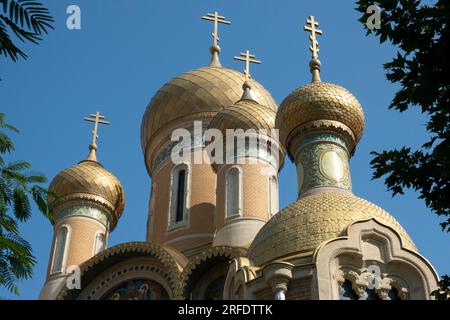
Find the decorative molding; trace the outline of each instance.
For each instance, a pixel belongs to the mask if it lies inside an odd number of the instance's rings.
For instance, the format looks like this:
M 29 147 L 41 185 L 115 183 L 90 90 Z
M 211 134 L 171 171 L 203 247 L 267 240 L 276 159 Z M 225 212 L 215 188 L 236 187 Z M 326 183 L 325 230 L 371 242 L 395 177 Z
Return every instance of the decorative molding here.
M 105 226 L 106 229 L 109 229 L 109 216 L 105 212 L 100 209 L 96 207 L 90 206 L 87 204 L 82 205 L 74 205 L 68 206 L 59 211 L 56 215 L 56 221 L 71 217 L 77 216 L 81 216 L 90 218 L 94 219 L 98 221 Z
M 176 296 L 183 296 L 184 290 L 188 282 L 191 275 L 196 268 L 204 262 L 214 257 L 219 256 L 226 257 L 232 260 L 232 259 L 245 256 L 246 251 L 244 248 L 221 246 L 216 247 L 211 247 L 204 251 L 192 257 L 180 276 L 180 280 L 174 292 Z
M 175 288 L 179 286 L 181 273 L 188 263 L 188 261 L 182 254 L 171 248 L 145 242 L 131 242 L 118 245 L 105 250 L 83 263 L 80 267 L 81 283 L 84 283 L 86 276 L 91 277 L 97 273 L 97 268 L 101 265 L 107 264 L 110 259 L 116 263 L 118 258 L 122 257 L 123 261 L 138 257 L 152 257 L 161 265 L 163 270 L 167 273 L 172 292 L 175 292 Z M 64 286 L 57 296 L 58 300 L 78 298 L 82 292 L 74 290 L 69 290 Z M 184 297 L 174 294 L 173 299 L 181 299 Z
M 300 195 L 314 188 L 321 187 L 334 187 L 346 190 L 351 190 L 351 182 L 347 151 L 339 144 L 332 142 L 327 142 L 330 137 L 323 134 L 312 137 L 308 143 L 302 144 L 302 147 L 297 150 L 296 163 L 298 167 L 299 183 L 302 182 L 300 187 L 299 194 Z M 327 172 L 328 169 L 324 167 L 324 156 L 331 153 L 339 160 L 340 168 L 331 168 L 332 171 L 340 169 L 340 177 L 336 178 L 331 176 L 330 172 Z M 339 140 L 337 137 L 335 141 Z
M 400 235 L 393 229 L 372 218 L 367 220 L 351 223 L 344 232 L 344 236 L 326 241 L 317 248 L 313 255 L 317 268 L 318 299 L 339 299 L 339 286 L 345 278 L 352 282 L 354 290 L 363 300 L 369 277 L 371 276 L 369 268 L 376 265 L 380 270 L 381 285 L 376 292 L 381 298 L 386 296 L 386 290 L 395 287 L 401 297 L 411 299 L 431 299 L 430 293 L 437 288 L 438 277 L 435 271 L 428 261 L 417 252 L 405 248 L 402 244 Z M 363 244 L 368 239 L 373 239 L 369 246 Z M 346 277 L 343 277 L 339 270 L 343 270 Z
M 120 268 L 115 268 L 109 272 L 100 275 L 101 278 L 95 279 L 85 290 L 80 296 L 80 299 L 85 300 L 97 300 L 101 299 L 111 290 L 123 283 L 133 279 L 140 278 L 154 280 L 165 289 L 171 299 L 174 299 L 173 288 L 170 284 L 170 276 L 164 268 L 162 268 L 151 261 L 144 262 L 146 261 L 138 262 L 128 261 Z
M 363 270 L 355 271 L 351 270 L 339 269 L 336 273 L 337 284 L 341 287 L 345 280 L 349 280 L 352 284 L 352 288 L 357 296 L 359 297 L 359 300 L 367 300 L 368 296 L 366 289 L 370 286 L 369 285 L 373 278 L 373 274 L 367 270 Z M 398 295 L 401 300 L 407 300 L 409 297 L 408 293 L 409 289 L 405 283 L 401 284 L 395 277 L 384 275 L 386 274 L 380 274 L 380 287 L 374 290 L 379 299 L 384 300 L 390 300 L 390 297 L 388 295 L 391 289 L 394 288 L 398 291 Z
M 67 214 L 71 207 L 90 207 L 95 208 L 103 213 L 106 218 L 106 224 L 104 219 L 102 216 L 100 221 L 110 230 L 114 229 L 118 221 L 118 217 L 115 212 L 115 206 L 103 197 L 98 196 L 85 193 L 74 193 L 72 194 L 60 197 L 55 204 L 52 205 L 52 214 L 56 217 L 55 221 L 59 220 L 59 215 L 62 214 L 62 219 L 66 213 Z M 82 215 L 93 217 L 91 213 L 79 213 Z

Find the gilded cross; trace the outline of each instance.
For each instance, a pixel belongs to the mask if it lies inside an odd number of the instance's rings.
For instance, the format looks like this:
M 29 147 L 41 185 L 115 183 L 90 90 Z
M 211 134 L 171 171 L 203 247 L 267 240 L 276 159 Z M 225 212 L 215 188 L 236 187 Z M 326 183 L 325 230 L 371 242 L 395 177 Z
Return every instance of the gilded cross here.
M 93 118 L 85 117 L 84 120 L 86 121 L 93 122 L 94 124 L 94 129 L 92 130 L 92 134 L 93 138 L 92 141 L 92 145 L 96 146 L 96 140 L 98 137 L 98 124 L 102 124 L 109 125 L 110 123 L 109 121 L 103 120 L 105 117 L 99 114 L 101 113 L 97 112 L 95 113 L 97 114 L 89 114 L 91 115 L 89 116 Z
M 212 33 L 213 41 L 214 46 L 218 46 L 219 39 L 218 32 L 218 24 L 220 23 L 230 25 L 231 21 L 226 20 L 225 16 L 220 16 L 217 11 L 213 13 L 215 14 L 209 13 L 205 16 L 200 17 L 205 20 L 213 21 L 214 23 L 214 32 Z
M 261 61 L 254 59 L 257 57 L 253 54 L 250 54 L 250 51 L 247 49 L 245 53 L 240 53 L 240 56 L 235 56 L 234 59 L 236 60 L 245 61 L 246 64 L 245 67 L 244 73 L 246 77 L 246 81 L 248 82 L 251 76 L 250 73 L 250 63 L 261 64 Z
M 319 50 L 318 46 L 318 42 L 316 38 L 316 34 L 321 35 L 322 35 L 322 30 L 316 29 L 317 26 L 318 28 L 319 22 L 315 20 L 314 16 L 309 16 L 307 20 L 306 19 L 307 26 L 304 26 L 304 30 L 310 32 L 310 34 L 309 38 L 311 41 L 312 45 L 310 46 L 310 50 L 312 53 L 312 58 L 315 60 L 319 59 L 318 58 L 318 54 Z

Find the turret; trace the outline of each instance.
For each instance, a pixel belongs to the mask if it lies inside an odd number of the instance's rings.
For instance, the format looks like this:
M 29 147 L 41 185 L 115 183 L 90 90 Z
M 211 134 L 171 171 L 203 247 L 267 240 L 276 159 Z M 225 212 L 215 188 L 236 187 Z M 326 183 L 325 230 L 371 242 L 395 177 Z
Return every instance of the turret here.
M 249 69 L 250 63 L 260 63 L 248 50 L 234 58 L 246 62 L 245 72 L 245 81 L 242 88 L 243 93 L 240 99 L 235 103 L 222 109 L 213 119 L 210 124 L 210 129 L 218 130 L 223 138 L 222 145 L 215 140 L 213 145 L 208 146 L 216 149 L 215 156 L 211 158 L 212 166 L 217 174 L 216 203 L 216 232 L 213 245 L 218 246 L 248 247 L 260 229 L 278 210 L 278 171 L 284 156 L 278 140 L 278 133 L 275 129 L 275 121 L 276 109 L 265 106 L 257 102 L 253 97 Z M 223 150 L 223 158 L 217 157 L 218 150 Z
M 40 295 L 40 299 L 54 299 L 54 296 L 65 283 L 65 279 L 72 266 L 78 266 L 106 248 L 109 234 L 115 227 L 124 208 L 125 201 L 124 192 L 119 180 L 102 166 L 97 160 L 96 153 L 97 147 L 96 143 L 98 123 L 108 124 L 98 112 L 85 120 L 92 121 L 96 124 L 93 131 L 93 140 L 89 147 L 89 154 L 87 158 L 79 163 L 60 172 L 52 181 L 49 188 L 49 205 L 54 221 L 54 233 L 48 267 L 46 283 Z

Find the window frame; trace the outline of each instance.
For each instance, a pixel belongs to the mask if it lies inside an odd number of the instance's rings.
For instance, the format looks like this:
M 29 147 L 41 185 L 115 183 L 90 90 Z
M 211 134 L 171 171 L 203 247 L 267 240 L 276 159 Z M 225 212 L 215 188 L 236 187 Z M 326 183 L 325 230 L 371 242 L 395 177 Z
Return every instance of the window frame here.
M 271 175 L 269 176 L 268 177 L 268 213 L 269 219 L 273 216 L 278 212 L 279 212 L 279 202 L 278 183 L 278 179 L 276 175 Z M 275 206 L 273 209 L 272 206 L 273 202 L 275 202 Z M 272 181 L 274 181 L 274 188 L 272 188 Z M 274 196 L 275 198 L 272 197 Z
M 230 219 L 238 217 L 242 217 L 243 213 L 243 171 L 241 166 L 237 165 L 234 165 L 226 170 L 224 177 L 225 186 L 224 195 L 224 215 L 225 219 Z M 237 202 L 237 212 L 233 214 L 228 214 L 228 177 L 231 171 L 235 171 L 233 170 L 237 170 L 238 176 L 237 183 L 238 181 L 238 189 L 237 193 L 238 197 Z
M 188 163 L 183 163 L 176 166 L 172 169 L 170 178 L 169 195 L 168 218 L 168 231 L 184 227 L 188 227 L 189 223 L 189 213 L 191 193 L 191 167 Z M 179 172 L 183 170 L 185 171 L 185 187 L 184 198 L 183 219 L 179 221 L 176 221 L 177 206 L 178 200 L 178 186 Z
M 92 257 L 98 254 L 107 249 L 108 238 L 106 232 L 101 230 L 97 230 L 95 233 L 94 237 L 94 241 Z M 97 246 L 98 236 L 100 234 L 102 234 L 104 238 L 104 247 L 100 250 L 98 251 L 96 250 Z
M 64 273 L 67 267 L 67 261 L 69 248 L 71 237 L 71 226 L 67 224 L 62 224 L 64 225 L 59 226 L 56 231 L 55 236 L 52 253 L 52 261 L 50 271 L 50 275 L 60 274 Z M 58 244 L 58 240 L 59 232 L 64 228 L 67 230 L 66 237 L 62 253 L 61 268 L 60 266 L 59 270 L 55 270 L 56 257 Z

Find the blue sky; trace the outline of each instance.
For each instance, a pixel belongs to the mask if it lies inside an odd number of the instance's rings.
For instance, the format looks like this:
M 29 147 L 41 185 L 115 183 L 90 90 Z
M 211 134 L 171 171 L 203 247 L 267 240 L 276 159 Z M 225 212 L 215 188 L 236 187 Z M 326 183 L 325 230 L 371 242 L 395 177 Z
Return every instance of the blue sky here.
M 439 274 L 450 272 L 450 260 L 448 256 L 449 236 L 441 231 L 438 219 L 412 191 L 403 196 L 392 198 L 381 180 L 371 181 L 370 151 L 402 147 L 406 144 L 416 148 L 428 139 L 424 125 L 426 118 L 414 109 L 402 114 L 386 109 L 397 88 L 385 79 L 383 66 L 396 52 L 395 48 L 386 44 L 380 45 L 376 38 L 366 37 L 353 1 L 253 0 L 239 1 L 87 0 L 54 0 L 46 2 L 56 21 L 56 29 L 49 34 L 41 45 L 20 45 L 31 58 L 15 63 L 0 57 L 0 111 L 6 113 L 7 121 L 20 129 L 22 133 L 13 136 L 17 149 L 12 160 L 23 159 L 31 162 L 34 169 L 45 173 L 50 180 L 60 171 L 83 159 L 87 156 L 91 125 L 82 121 L 84 116 L 100 110 L 113 124 L 100 130 L 98 160 L 119 178 L 125 189 L 127 201 L 125 211 L 110 239 L 110 246 L 123 242 L 144 240 L 150 180 L 145 169 L 140 143 L 140 122 L 148 102 L 159 87 L 176 75 L 209 64 L 212 26 L 199 17 L 215 10 L 232 21 L 231 26 L 220 26 L 221 62 L 225 66 L 242 71 L 242 64 L 233 60 L 233 56 L 249 48 L 263 61 L 263 65 L 252 68 L 252 75 L 270 91 L 278 104 L 293 90 L 310 81 L 308 63 L 310 58 L 308 36 L 302 29 L 308 15 L 315 15 L 324 33 L 319 39 L 321 51 L 318 56 L 322 62 L 322 80 L 337 83 L 349 89 L 360 101 L 365 111 L 366 131 L 351 162 L 351 168 L 354 193 L 379 205 L 396 217 L 405 228 L 424 256 L 432 262 Z M 53 230 L 50 223 L 37 213 L 21 229 L 24 237 L 31 242 L 38 262 L 32 279 L 20 283 L 21 299 L 36 299 L 44 283 Z M 280 175 L 280 208 L 296 199 L 295 169 L 291 163 L 287 163 Z M 66 9 L 71 3 L 81 7 L 81 30 L 67 30 L 66 25 Z M 18 298 L 1 288 L 0 298 Z

